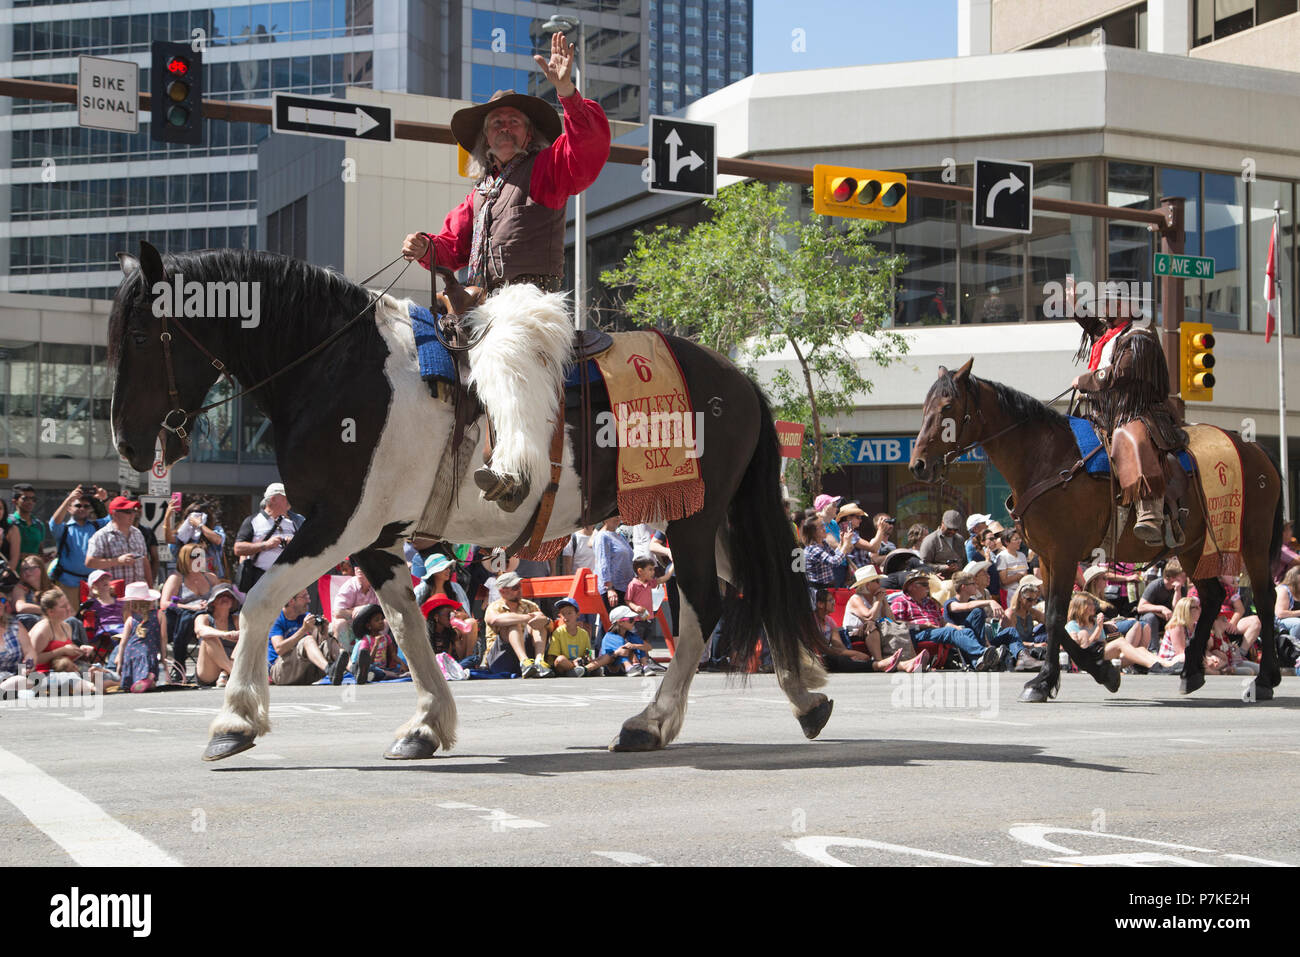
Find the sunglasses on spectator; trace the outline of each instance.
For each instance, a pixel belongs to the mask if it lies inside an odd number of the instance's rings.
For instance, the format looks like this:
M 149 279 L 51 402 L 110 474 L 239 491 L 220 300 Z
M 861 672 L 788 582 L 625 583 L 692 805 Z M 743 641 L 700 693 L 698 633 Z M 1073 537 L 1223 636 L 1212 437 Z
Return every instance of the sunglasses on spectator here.
M 81 509 L 93 507 L 88 503 L 82 503 L 74 503 L 73 508 Z
M 28 494 L 26 495 L 22 495 L 15 498 L 16 501 L 35 501 L 37 497 L 34 495 Z

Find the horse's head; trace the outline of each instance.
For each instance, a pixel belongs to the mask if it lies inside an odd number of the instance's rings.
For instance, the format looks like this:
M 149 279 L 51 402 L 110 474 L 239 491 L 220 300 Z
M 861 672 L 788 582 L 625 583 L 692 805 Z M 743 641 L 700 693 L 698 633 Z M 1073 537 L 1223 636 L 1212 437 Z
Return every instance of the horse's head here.
M 119 252 L 118 257 L 125 276 L 115 296 L 109 324 L 109 355 L 117 370 L 110 414 L 117 451 L 138 471 L 147 471 L 152 464 L 156 438 L 162 431 L 164 458 L 168 466 L 189 453 L 188 430 L 193 424 L 187 413 L 200 407 L 218 372 L 183 334 L 178 335 L 174 320 L 170 327 L 170 370 L 164 355 L 162 310 L 170 307 L 170 286 L 160 254 L 152 245 L 141 240 L 139 257 Z M 169 396 L 170 380 L 175 380 L 176 398 Z
M 915 442 L 909 469 L 920 481 L 934 482 L 944 464 L 945 453 L 959 448 L 972 439 L 970 426 L 973 388 L 970 373 L 973 362 L 973 356 L 953 374 L 940 365 L 937 381 L 929 389 L 922 411 L 922 423 Z

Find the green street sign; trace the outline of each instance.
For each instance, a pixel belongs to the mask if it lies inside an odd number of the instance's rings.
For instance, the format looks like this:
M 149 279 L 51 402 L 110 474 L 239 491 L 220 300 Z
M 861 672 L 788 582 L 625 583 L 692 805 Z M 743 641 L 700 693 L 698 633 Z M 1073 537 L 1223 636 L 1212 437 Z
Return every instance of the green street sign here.
M 1154 275 L 1159 276 L 1168 276 L 1189 279 L 1213 279 L 1215 275 L 1215 260 L 1211 257 L 1157 253 L 1154 259 Z

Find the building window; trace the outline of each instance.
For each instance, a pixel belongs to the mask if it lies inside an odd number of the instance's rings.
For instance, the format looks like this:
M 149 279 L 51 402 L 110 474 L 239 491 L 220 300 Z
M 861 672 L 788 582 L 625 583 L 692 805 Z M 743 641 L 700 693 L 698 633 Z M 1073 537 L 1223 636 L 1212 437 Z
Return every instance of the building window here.
M 1296 13 L 1298 9 L 1297 0 L 1194 0 L 1194 46 L 1209 43 L 1281 17 Z
M 1068 31 L 1030 45 L 1027 49 L 1036 49 L 1069 46 L 1107 45 L 1139 49 L 1147 49 L 1147 29 L 1148 17 L 1147 4 L 1143 2 L 1105 17 L 1094 20 Z
M 267 229 L 266 248 L 270 251 L 301 260 L 307 260 L 307 198 L 303 197 L 269 215 L 267 219 Z

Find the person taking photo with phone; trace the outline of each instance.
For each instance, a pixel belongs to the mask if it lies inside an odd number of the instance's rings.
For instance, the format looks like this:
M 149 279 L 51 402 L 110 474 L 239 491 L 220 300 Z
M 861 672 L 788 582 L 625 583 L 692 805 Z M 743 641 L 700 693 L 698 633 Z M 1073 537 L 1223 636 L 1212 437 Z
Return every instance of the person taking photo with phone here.
M 85 563 L 88 569 L 105 569 L 113 580 L 119 579 L 129 582 L 149 582 L 153 580 L 152 566 L 144 536 L 132 522 L 140 508 L 140 503 L 118 495 L 108 505 L 111 522 L 90 536 Z

